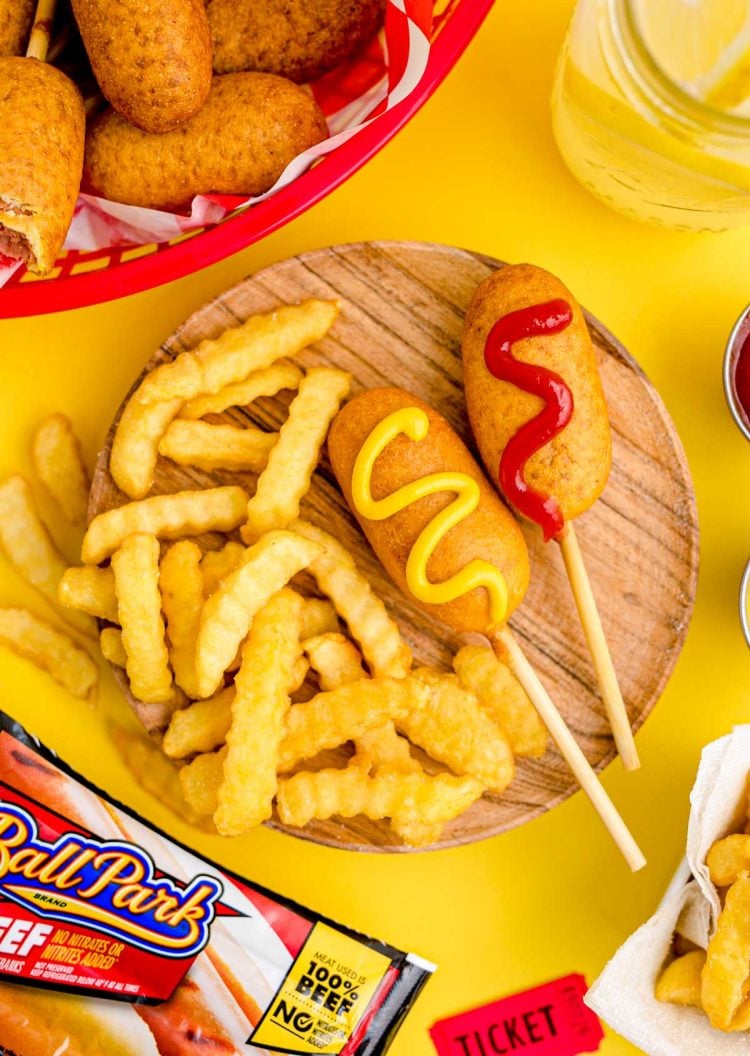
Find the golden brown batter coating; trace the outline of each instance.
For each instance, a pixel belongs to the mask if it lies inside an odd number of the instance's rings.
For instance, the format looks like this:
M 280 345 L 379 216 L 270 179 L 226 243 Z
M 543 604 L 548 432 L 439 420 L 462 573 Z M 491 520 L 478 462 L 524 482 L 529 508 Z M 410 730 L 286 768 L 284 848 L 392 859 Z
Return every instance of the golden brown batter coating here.
M 8 57 L 0 59 L 0 251 L 25 261 L 32 272 L 43 274 L 51 270 L 61 249 L 72 218 L 81 180 L 85 126 L 84 104 L 76 86 L 60 71 L 34 59 Z
M 464 473 L 478 481 L 481 497 L 478 507 L 443 537 L 427 565 L 428 580 L 437 583 L 450 578 L 475 558 L 487 560 L 503 573 L 508 587 L 508 617 L 521 602 L 529 583 L 529 557 L 520 527 L 498 496 L 463 443 L 443 417 L 414 395 L 399 389 L 388 388 L 364 391 L 344 406 L 334 421 L 327 443 L 334 472 L 350 507 L 354 510 L 351 485 L 354 463 L 362 445 L 375 426 L 396 409 L 412 406 L 422 409 L 431 423 L 427 437 L 417 442 L 400 435 L 376 458 L 370 487 L 374 499 L 381 499 L 399 488 L 429 474 L 450 471 Z M 409 596 L 404 570 L 411 550 L 420 533 L 433 518 L 456 498 L 456 492 L 447 491 L 425 496 L 384 521 L 359 520 L 372 547 L 391 578 Z M 437 605 L 422 604 L 422 608 L 460 632 L 484 632 L 491 624 L 487 592 L 482 586 L 450 602 Z
M 384 19 L 385 0 L 207 0 L 206 7 L 214 44 L 214 69 L 219 73 L 247 70 L 276 73 L 301 84 L 313 80 L 347 59 L 377 32 Z
M 96 78 L 103 94 L 117 111 L 131 123 L 149 132 L 164 132 L 176 128 L 195 114 L 203 104 L 210 90 L 212 73 L 211 39 L 203 0 L 72 0 L 73 11 Z
M 0 56 L 15 56 L 23 54 L 25 49 L 32 24 L 35 8 L 35 0 L 0 0 Z
M 524 474 L 531 488 L 556 498 L 567 521 L 588 509 L 600 495 L 608 478 L 611 462 L 611 442 L 608 415 L 594 350 L 580 305 L 560 280 L 542 269 L 526 263 L 502 268 L 479 285 L 467 312 L 462 346 L 467 407 L 481 456 L 493 480 L 497 480 L 500 458 L 506 445 L 521 425 L 537 415 L 543 407 L 541 399 L 491 375 L 484 361 L 484 343 L 493 324 L 503 315 L 521 308 L 559 298 L 571 304 L 573 321 L 562 333 L 524 339 L 513 346 L 513 356 L 518 360 L 543 366 L 559 374 L 573 393 L 574 405 L 572 418 L 560 434 L 530 458 Z
M 180 129 L 160 135 L 150 135 L 126 123 L 115 111 L 108 111 L 93 122 L 87 138 L 85 169 L 86 186 L 104 197 L 127 204 L 175 210 L 185 206 L 195 195 L 213 193 L 255 195 L 269 190 L 291 159 L 327 136 L 324 116 L 310 94 L 285 79 L 265 74 L 240 73 L 214 78 L 214 85 L 204 108 Z

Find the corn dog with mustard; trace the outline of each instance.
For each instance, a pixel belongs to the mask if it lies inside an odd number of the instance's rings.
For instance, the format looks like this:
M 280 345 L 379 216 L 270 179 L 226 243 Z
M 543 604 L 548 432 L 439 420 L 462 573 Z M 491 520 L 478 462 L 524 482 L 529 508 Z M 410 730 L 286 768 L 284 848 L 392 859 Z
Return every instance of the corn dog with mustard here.
M 211 86 L 212 70 L 211 38 L 203 0 L 159 0 L 158 5 L 135 0 L 72 0 L 73 12 L 94 73 L 103 95 L 127 121 L 149 132 L 165 132 L 176 128 L 197 113 L 207 98 Z
M 613 732 L 625 769 L 635 769 L 640 765 L 628 717 L 572 523 L 573 519 L 590 508 L 605 488 L 611 465 L 611 439 L 608 414 L 594 349 L 581 307 L 562 282 L 546 270 L 527 264 L 503 266 L 478 286 L 468 310 L 462 344 L 466 401 L 469 417 L 483 462 L 505 499 L 524 517 L 540 526 L 545 539 L 559 542 Z
M 446 420 L 417 397 L 398 388 L 363 391 L 340 410 L 329 432 L 329 453 L 335 476 L 369 543 L 396 584 L 425 609 L 459 632 L 477 632 L 487 635 L 498 655 L 507 661 L 631 867 L 640 869 L 646 861 L 563 720 L 505 624 L 525 595 L 529 577 L 528 554 L 520 528 L 488 485 L 471 454 Z
M 518 524 L 492 489 L 470 453 L 446 420 L 413 395 L 394 388 L 368 390 L 351 400 L 336 416 L 329 435 L 329 452 L 336 477 L 367 538 L 387 572 L 404 593 L 415 598 L 425 610 L 461 633 L 486 633 L 490 627 L 503 625 L 525 596 L 529 580 L 528 550 Z

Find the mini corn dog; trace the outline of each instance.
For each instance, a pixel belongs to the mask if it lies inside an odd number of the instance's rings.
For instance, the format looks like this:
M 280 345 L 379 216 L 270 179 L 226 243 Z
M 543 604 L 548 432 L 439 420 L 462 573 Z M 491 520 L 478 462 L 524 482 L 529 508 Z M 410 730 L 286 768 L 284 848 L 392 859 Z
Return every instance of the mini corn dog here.
M 34 0 L 1 0 L 0 5 L 0 56 L 17 56 L 23 53 L 32 24 L 35 6 Z
M 87 137 L 85 159 L 85 181 L 94 193 L 114 201 L 156 209 L 177 210 L 185 207 L 195 195 L 215 193 L 254 196 L 269 190 L 292 159 L 327 136 L 326 119 L 311 96 L 287 80 L 268 74 L 243 73 L 214 78 L 212 88 L 202 109 L 177 130 L 157 135 L 142 131 L 111 110 L 94 119 Z
M 85 123 L 83 102 L 77 87 L 60 71 L 36 59 L 21 57 L 0 58 L 0 252 L 25 264 L 31 272 L 42 275 L 51 271 L 61 250 L 72 219 L 81 179 Z
M 114 5 L 107 0 L 72 0 L 73 11 L 95 76 L 103 94 L 117 111 L 129 122 L 151 133 L 165 132 L 176 128 L 198 112 L 205 101 L 211 87 L 212 61 L 210 33 L 202 0 L 161 0 L 158 6 L 144 5 L 141 0 L 120 0 Z
M 215 70 L 219 73 L 247 70 L 263 71 L 284 76 L 298 83 L 311 81 L 346 60 L 373 36 L 383 21 L 385 6 L 384 0 L 267 0 L 261 4 L 250 0 L 207 0 L 207 13 L 213 38 Z

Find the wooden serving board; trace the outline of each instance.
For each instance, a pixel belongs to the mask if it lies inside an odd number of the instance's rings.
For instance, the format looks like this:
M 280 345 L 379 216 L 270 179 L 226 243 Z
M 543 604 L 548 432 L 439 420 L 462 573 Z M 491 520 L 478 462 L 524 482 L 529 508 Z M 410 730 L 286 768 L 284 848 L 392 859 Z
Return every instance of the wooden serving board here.
M 587 314 L 609 406 L 614 444 L 613 469 L 603 497 L 576 524 L 632 725 L 637 730 L 656 703 L 672 671 L 686 635 L 697 586 L 698 532 L 694 493 L 682 446 L 661 399 L 629 353 L 597 320 Z M 354 388 L 400 385 L 436 407 L 473 448 L 464 404 L 460 344 L 465 310 L 477 285 L 503 263 L 475 253 L 433 244 L 382 242 L 340 246 L 316 251 L 278 263 L 245 280 L 193 314 L 148 361 L 144 372 L 253 315 L 312 296 L 342 298 L 342 314 L 325 340 L 298 357 L 305 367 L 330 363 L 352 373 Z M 512 620 L 513 630 L 597 771 L 614 759 L 614 748 L 558 547 L 545 545 L 534 526 L 523 526 L 531 554 L 532 578 L 527 598 Z M 448 628 L 424 614 L 392 585 L 355 524 L 324 456 L 301 512 L 336 535 L 351 551 L 399 623 L 417 662 L 447 669 L 460 642 Z M 515 779 L 503 797 L 487 795 L 446 828 L 439 847 L 466 843 L 513 828 L 558 805 L 578 786 L 553 746 L 541 760 L 519 760 Z M 357 818 L 317 822 L 292 833 L 322 843 L 359 850 L 405 850 L 392 838 L 387 824 Z M 154 493 L 237 482 L 254 491 L 253 475 L 182 468 L 162 457 L 158 465 Z M 243 409 L 230 409 L 215 420 L 278 429 L 286 416 L 289 394 Z M 114 422 L 94 474 L 90 515 L 127 502 L 107 471 Z M 117 668 L 119 682 L 146 727 L 158 736 L 159 716 L 130 697 L 124 673 Z

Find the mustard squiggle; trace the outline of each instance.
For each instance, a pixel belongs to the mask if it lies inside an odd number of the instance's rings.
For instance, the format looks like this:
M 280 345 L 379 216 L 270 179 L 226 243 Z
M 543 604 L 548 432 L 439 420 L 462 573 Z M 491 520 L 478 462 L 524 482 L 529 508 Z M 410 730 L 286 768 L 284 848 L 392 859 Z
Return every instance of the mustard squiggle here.
M 442 583 L 432 583 L 427 576 L 427 565 L 433 553 L 447 532 L 470 515 L 479 503 L 480 493 L 478 482 L 466 474 L 449 471 L 427 475 L 402 487 L 380 500 L 374 500 L 371 491 L 371 478 L 376 459 L 395 438 L 402 434 L 417 442 L 423 440 L 429 433 L 429 419 L 423 410 L 412 405 L 393 412 L 376 425 L 365 441 L 356 458 L 352 478 L 352 492 L 355 509 L 364 518 L 377 521 L 387 519 L 425 496 L 445 491 L 455 491 L 456 499 L 436 515 L 422 531 L 414 544 L 407 561 L 405 572 L 408 589 L 416 599 L 427 604 L 442 604 L 452 601 L 478 587 L 484 587 L 488 593 L 492 626 L 504 623 L 508 607 L 508 593 L 506 579 L 497 567 L 482 559 L 475 559 Z

